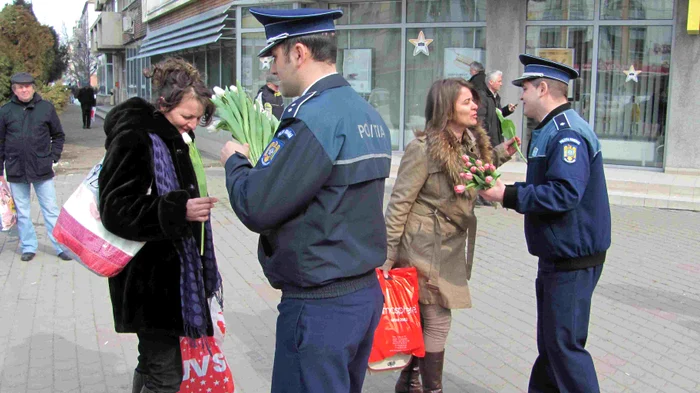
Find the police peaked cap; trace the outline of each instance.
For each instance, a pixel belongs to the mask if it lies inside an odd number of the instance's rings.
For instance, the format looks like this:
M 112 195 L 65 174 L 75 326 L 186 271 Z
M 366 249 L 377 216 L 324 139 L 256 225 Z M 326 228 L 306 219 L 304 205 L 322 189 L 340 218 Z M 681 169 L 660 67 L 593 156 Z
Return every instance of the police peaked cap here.
M 287 38 L 325 32 L 331 32 L 335 31 L 334 20 L 342 17 L 343 13 L 341 9 L 318 9 L 306 8 L 286 10 L 255 8 L 250 8 L 249 11 L 264 27 L 267 40 L 266 45 L 259 53 L 257 57 L 265 57 L 269 55 L 272 48 Z
M 522 76 L 512 81 L 513 85 L 520 87 L 525 81 L 540 78 L 546 78 L 556 80 L 564 83 L 568 85 L 569 81 L 579 77 L 578 71 L 566 65 L 546 59 L 522 53 L 519 57 L 520 61 L 525 67 L 524 72 Z

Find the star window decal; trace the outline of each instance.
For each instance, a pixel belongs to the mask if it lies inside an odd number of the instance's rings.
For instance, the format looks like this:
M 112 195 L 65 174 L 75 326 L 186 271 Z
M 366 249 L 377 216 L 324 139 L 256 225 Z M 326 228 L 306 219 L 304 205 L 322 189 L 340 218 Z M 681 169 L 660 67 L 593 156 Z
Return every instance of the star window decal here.
M 409 42 L 414 45 L 413 56 L 417 56 L 419 53 L 423 53 L 424 55 L 429 56 L 429 50 L 428 45 L 433 42 L 433 39 L 426 39 L 423 31 L 420 31 L 417 39 L 409 39 Z

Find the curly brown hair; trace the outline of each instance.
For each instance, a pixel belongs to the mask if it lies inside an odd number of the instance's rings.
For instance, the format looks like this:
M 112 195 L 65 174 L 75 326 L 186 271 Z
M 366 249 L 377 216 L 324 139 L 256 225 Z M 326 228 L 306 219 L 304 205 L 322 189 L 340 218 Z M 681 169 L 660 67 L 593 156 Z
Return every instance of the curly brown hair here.
M 201 103 L 204 108 L 204 113 L 201 120 L 201 126 L 208 126 L 211 122 L 216 108 L 214 104 L 211 100 L 212 93 L 206 86 L 198 70 L 191 64 L 181 58 L 171 57 L 158 63 L 143 71 L 144 76 L 152 80 L 153 91 L 156 98 L 154 103 L 159 110 L 166 113 L 178 106 L 186 96 L 195 98 Z

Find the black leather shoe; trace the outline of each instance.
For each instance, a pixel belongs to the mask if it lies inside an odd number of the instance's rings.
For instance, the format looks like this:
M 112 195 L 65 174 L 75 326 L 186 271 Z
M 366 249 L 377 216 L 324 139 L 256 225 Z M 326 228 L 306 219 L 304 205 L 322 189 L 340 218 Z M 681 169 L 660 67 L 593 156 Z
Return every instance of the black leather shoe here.
M 35 256 L 37 254 L 29 252 L 28 252 L 21 254 L 21 260 L 27 262 L 27 261 L 31 261 Z
M 62 252 L 58 254 L 58 256 L 61 260 L 68 261 L 73 260 L 69 255 L 64 252 Z

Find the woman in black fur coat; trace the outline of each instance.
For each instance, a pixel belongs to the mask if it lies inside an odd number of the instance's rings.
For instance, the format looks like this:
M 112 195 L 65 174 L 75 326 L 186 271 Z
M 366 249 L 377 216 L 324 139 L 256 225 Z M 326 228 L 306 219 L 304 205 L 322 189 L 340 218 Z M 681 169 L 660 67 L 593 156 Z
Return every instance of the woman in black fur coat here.
M 220 301 L 221 281 L 215 259 L 210 226 L 210 211 L 217 199 L 206 196 L 206 184 L 201 166 L 201 159 L 192 142 L 196 126 L 210 122 L 215 109 L 210 99 L 211 94 L 195 68 L 181 59 L 166 59 L 145 73 L 152 79 L 155 105 L 140 98 L 132 98 L 114 108 L 105 119 L 106 146 L 107 151 L 99 178 L 100 215 L 106 229 L 123 238 L 146 242 L 121 273 L 109 280 L 109 285 L 116 331 L 120 333 L 137 333 L 139 356 L 134 378 L 133 393 L 178 392 L 183 375 L 179 337 L 197 338 L 214 334 L 209 313 L 209 302 L 213 297 Z

